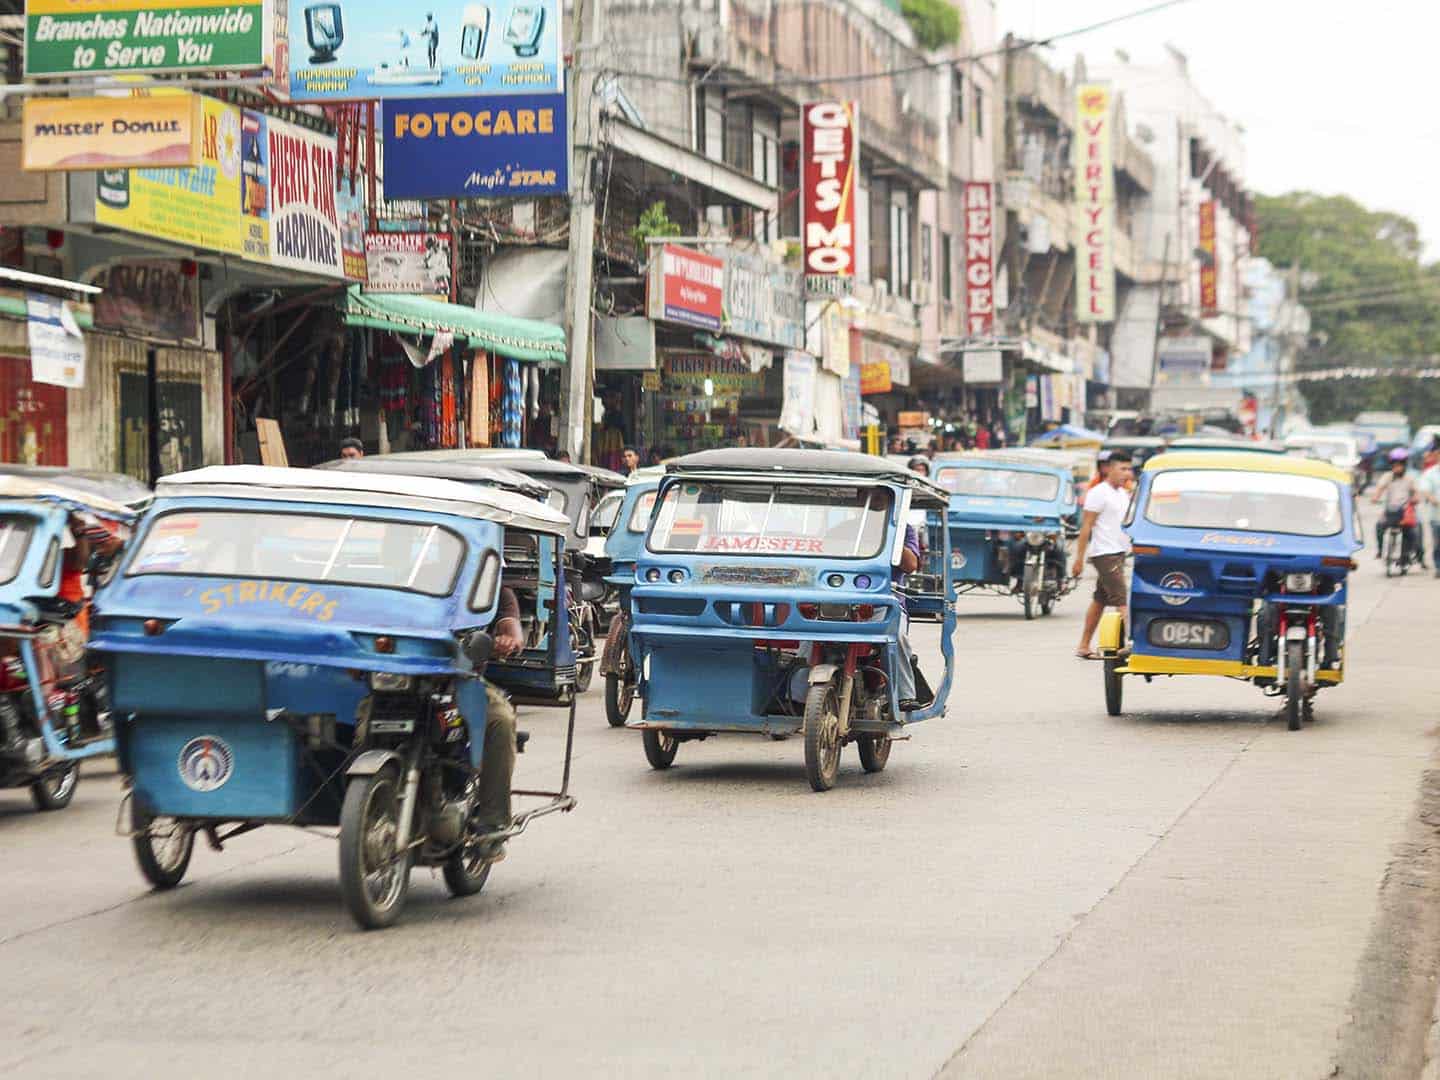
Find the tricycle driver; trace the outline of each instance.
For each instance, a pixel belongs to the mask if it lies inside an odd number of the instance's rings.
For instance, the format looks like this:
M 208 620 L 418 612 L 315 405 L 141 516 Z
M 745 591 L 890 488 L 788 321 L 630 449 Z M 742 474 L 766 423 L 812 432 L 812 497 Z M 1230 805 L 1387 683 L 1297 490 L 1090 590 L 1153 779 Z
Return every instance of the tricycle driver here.
M 516 713 L 507 696 L 488 681 L 484 681 L 487 700 L 484 746 L 475 814 L 478 830 L 487 833 L 499 832 L 509 827 L 512 821 L 511 788 L 517 746 Z M 517 595 L 509 586 L 501 586 L 497 615 L 489 629 L 494 641 L 493 656 L 503 658 L 519 653 L 524 647 L 523 632 Z M 481 842 L 480 852 L 492 861 L 504 859 L 504 838 Z

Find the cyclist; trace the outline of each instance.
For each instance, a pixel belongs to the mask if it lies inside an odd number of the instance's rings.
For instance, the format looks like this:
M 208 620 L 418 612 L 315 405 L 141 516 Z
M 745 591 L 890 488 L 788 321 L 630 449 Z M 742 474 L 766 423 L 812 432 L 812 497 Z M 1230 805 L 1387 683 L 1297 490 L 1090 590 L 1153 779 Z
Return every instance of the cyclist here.
M 1402 563 L 1418 557 L 1419 544 L 1418 527 L 1405 523 L 1406 512 L 1420 497 L 1420 487 L 1408 471 L 1408 454 L 1405 448 L 1398 447 L 1391 450 L 1388 456 L 1390 472 L 1381 479 L 1372 498 L 1372 502 L 1384 502 L 1384 513 L 1376 526 L 1377 558 L 1384 558 L 1384 541 L 1387 530 L 1395 526 L 1402 529 Z

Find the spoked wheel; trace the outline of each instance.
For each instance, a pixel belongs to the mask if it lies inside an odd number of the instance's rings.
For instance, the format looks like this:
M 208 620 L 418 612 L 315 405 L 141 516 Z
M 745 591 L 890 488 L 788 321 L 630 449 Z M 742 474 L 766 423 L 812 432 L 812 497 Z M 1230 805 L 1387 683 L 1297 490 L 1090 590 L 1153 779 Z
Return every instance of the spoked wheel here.
M 883 771 L 888 761 L 893 744 L 892 739 L 887 735 L 867 735 L 858 737 L 857 744 L 862 767 L 866 773 L 877 773 Z
M 1042 589 L 1040 597 L 1040 613 L 1044 616 L 1048 616 L 1053 612 L 1060 590 L 1059 581 L 1048 583 Z
M 1385 546 L 1385 571 L 1388 578 L 1404 571 L 1401 559 L 1402 549 L 1401 538 L 1397 530 L 1387 530 Z
M 1118 671 L 1120 660 L 1113 658 L 1108 658 L 1103 661 L 1104 675 L 1104 684 L 1107 714 L 1113 717 L 1122 715 L 1123 702 L 1123 677 Z
M 388 768 L 371 776 L 357 777 L 348 784 L 340 820 L 339 855 L 340 885 L 346 906 L 358 924 L 365 929 L 383 928 L 394 923 L 403 909 L 408 894 L 410 853 L 396 854 L 400 806 L 398 779 L 394 771 Z
M 69 805 L 78 786 L 79 772 L 79 764 L 73 762 L 63 768 L 45 775 L 30 786 L 31 797 L 36 808 L 41 811 L 50 811 L 62 809 Z
M 1304 668 L 1304 643 L 1299 641 L 1286 643 L 1286 672 L 1287 676 L 1285 710 L 1288 731 L 1296 731 L 1301 729 L 1304 706 L 1303 680 Z
M 595 670 L 598 665 L 599 657 L 595 634 L 596 628 L 593 612 L 587 607 L 583 620 L 582 641 L 583 651 L 588 654 L 588 659 L 577 654 L 576 693 L 587 692 L 592 683 Z
M 636 687 L 632 673 L 632 667 L 627 649 L 622 655 L 619 662 L 620 672 L 606 676 L 605 700 L 607 720 L 611 727 L 623 727 L 628 717 L 635 697 Z
M 1302 709 L 1302 721 L 1306 723 L 1314 723 L 1315 715 L 1314 694 L 1304 697 Z
M 643 731 L 643 744 L 646 758 L 653 769 L 662 770 L 669 768 L 674 762 L 678 749 L 679 742 L 671 733 L 658 729 L 648 728 Z
M 840 736 L 840 722 L 836 691 L 833 682 L 810 686 L 807 697 L 804 718 L 804 753 L 807 778 L 814 791 L 823 792 L 833 787 L 837 777 L 841 749 Z
M 1033 566 L 1026 565 L 1024 571 L 1022 582 L 1024 616 L 1028 620 L 1034 619 L 1039 609 L 1040 582 Z
M 176 887 L 185 876 L 193 851 L 194 829 L 173 818 L 144 816 L 137 808 L 132 817 L 132 827 L 136 830 L 131 842 L 142 874 L 155 888 L 164 890 Z

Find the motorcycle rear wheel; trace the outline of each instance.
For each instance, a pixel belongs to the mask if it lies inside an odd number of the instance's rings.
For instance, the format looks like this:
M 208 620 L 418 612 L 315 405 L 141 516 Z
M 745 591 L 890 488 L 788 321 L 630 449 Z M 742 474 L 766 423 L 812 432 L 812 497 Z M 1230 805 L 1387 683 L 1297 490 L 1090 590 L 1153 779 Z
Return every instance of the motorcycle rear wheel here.
M 79 763 L 72 763 L 62 770 L 48 774 L 30 785 L 30 793 L 36 809 L 43 812 L 63 809 L 69 805 L 78 786 L 79 774 Z

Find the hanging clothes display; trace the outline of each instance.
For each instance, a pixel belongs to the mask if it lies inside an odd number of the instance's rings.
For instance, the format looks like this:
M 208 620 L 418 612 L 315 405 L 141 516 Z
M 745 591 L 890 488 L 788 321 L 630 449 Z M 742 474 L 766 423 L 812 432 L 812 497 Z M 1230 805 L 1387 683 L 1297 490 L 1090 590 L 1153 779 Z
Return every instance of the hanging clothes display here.
M 490 401 L 489 354 L 477 353 L 472 358 L 470 368 L 470 394 L 467 412 L 469 446 L 487 448 L 490 444 Z
M 504 398 L 501 416 L 501 446 L 508 448 L 521 448 L 523 439 L 523 401 L 524 395 L 523 380 L 520 362 L 512 359 L 505 359 L 504 364 Z
M 460 442 L 457 421 L 457 406 L 455 390 L 455 371 L 454 350 L 449 350 L 433 365 L 439 368 L 437 379 L 440 391 L 439 398 L 439 447 L 449 449 L 458 447 Z

